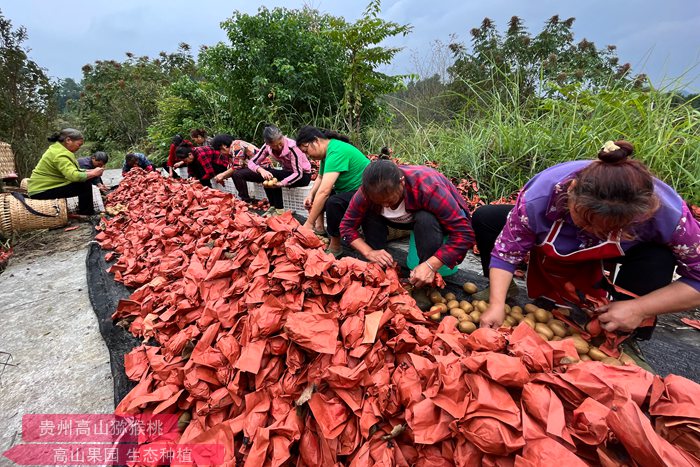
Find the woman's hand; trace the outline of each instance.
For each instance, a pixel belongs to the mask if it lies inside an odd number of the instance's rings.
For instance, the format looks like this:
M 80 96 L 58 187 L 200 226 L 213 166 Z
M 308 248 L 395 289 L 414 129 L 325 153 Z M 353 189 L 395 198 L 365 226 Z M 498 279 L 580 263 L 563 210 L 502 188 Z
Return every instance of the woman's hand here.
M 618 331 L 621 332 L 630 332 L 637 328 L 647 316 L 643 312 L 638 305 L 637 299 L 632 300 L 614 301 L 595 310 L 598 314 L 598 318 L 601 323 L 601 327 L 607 331 L 612 332 Z
M 371 250 L 364 255 L 366 259 L 370 262 L 376 263 L 384 267 L 391 267 L 394 262 L 393 257 L 387 251 L 383 250 Z
M 212 180 L 218 184 L 223 185 L 224 179 L 225 178 L 221 175 L 223 174 L 217 174 Z
M 104 169 L 100 167 L 98 168 L 91 169 L 86 172 L 87 174 L 87 178 L 93 178 L 100 177 L 104 174 Z
M 304 199 L 304 207 L 308 210 L 310 211 L 312 207 L 314 197 L 310 195 Z
M 486 310 L 481 314 L 480 321 L 480 327 L 489 328 L 496 328 L 500 327 L 503 322 L 505 318 L 505 306 L 499 305 L 489 304 Z
M 270 180 L 275 177 L 273 175 L 273 174 L 267 170 L 261 167 L 259 168 L 258 169 L 258 173 L 266 180 Z
M 435 274 L 431 268 L 425 262 L 420 264 L 414 268 L 410 275 L 409 279 L 410 283 L 417 287 L 422 287 L 431 284 L 435 278 Z

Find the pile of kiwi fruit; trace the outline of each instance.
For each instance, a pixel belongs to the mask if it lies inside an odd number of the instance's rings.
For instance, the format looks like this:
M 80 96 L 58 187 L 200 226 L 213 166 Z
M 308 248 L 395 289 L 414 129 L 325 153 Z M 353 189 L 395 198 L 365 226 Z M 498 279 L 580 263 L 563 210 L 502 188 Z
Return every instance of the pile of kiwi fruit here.
M 577 330 L 572 328 L 562 321 L 554 317 L 552 312 L 530 303 L 522 307 L 505 305 L 506 316 L 501 327 L 509 328 L 515 327 L 523 321 L 534 330 L 539 336 L 548 341 L 557 341 L 565 339 L 572 339 L 580 361 L 594 360 L 613 365 L 621 365 L 636 362 L 623 352 L 619 359 L 608 356 L 597 347 L 592 345 L 581 337 Z M 480 322 L 481 315 L 489 306 L 488 302 L 481 300 L 468 301 L 464 299 L 458 300 L 457 294 L 450 292 L 443 294 L 437 290 L 430 292 L 429 297 L 433 304 L 429 311 L 429 318 L 434 321 L 440 321 L 444 315 L 449 314 L 458 320 L 457 328 L 462 332 L 469 334 L 476 330 Z M 469 295 L 476 293 L 479 289 L 474 283 L 468 282 L 463 285 L 464 292 Z M 568 316 L 568 309 L 558 309 L 563 315 Z

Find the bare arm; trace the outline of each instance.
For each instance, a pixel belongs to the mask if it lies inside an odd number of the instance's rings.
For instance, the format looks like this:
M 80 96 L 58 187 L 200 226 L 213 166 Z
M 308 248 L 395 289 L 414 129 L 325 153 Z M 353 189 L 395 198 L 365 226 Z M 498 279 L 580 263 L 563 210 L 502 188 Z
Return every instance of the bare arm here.
M 339 175 L 339 172 L 326 172 L 321 180 L 317 189 L 315 182 L 313 189 L 312 187 L 313 203 L 309 215 L 305 224 L 307 227 L 311 228 L 318 217 L 324 210 L 327 199 L 329 198 L 334 185 Z M 314 188 L 316 188 L 315 194 L 314 192 Z
M 505 301 L 507 297 L 507 293 L 513 276 L 511 272 L 501 269 L 495 268 L 491 268 L 489 272 L 490 284 L 489 305 L 487 309 L 481 316 L 481 327 L 487 327 L 496 328 L 500 326 L 505 318 Z

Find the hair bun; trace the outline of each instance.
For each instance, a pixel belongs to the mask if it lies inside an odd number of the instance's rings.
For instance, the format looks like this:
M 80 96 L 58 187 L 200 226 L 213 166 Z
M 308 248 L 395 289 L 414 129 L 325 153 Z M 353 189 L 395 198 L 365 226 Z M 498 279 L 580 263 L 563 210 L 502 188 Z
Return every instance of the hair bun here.
M 605 163 L 617 163 L 625 160 L 634 153 L 634 148 L 632 144 L 623 140 L 613 142 L 608 140 L 603 146 L 598 154 L 598 158 Z

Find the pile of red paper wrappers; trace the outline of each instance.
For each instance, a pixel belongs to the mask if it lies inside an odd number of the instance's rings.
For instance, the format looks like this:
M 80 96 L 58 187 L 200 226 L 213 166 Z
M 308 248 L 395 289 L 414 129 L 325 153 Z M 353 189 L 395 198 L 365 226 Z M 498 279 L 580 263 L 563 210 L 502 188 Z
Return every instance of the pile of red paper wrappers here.
M 479 329 L 470 335 L 460 333 L 450 315 L 437 324 L 426 319 L 400 284 L 397 273 L 350 257 L 337 260 L 323 251 L 322 243 L 288 214 L 263 219 L 230 195 L 193 184 L 132 170 L 108 199 L 129 208 L 108 221 L 97 237 L 110 259 L 118 258 L 111 268 L 116 280 L 136 289 L 130 299 L 121 301 L 113 319 L 127 321 L 131 332 L 159 345 L 138 347 L 125 357 L 126 374 L 139 384 L 119 403 L 116 414 L 159 413 L 180 415 L 182 420 L 191 419 L 183 432 L 167 437 L 169 443 L 212 443 L 225 445 L 226 465 L 365 466 L 534 465 L 700 465 L 700 386 L 677 375 L 661 378 L 635 366 L 610 366 L 597 362 L 580 362 L 571 340 L 546 342 L 524 323 L 512 330 Z

